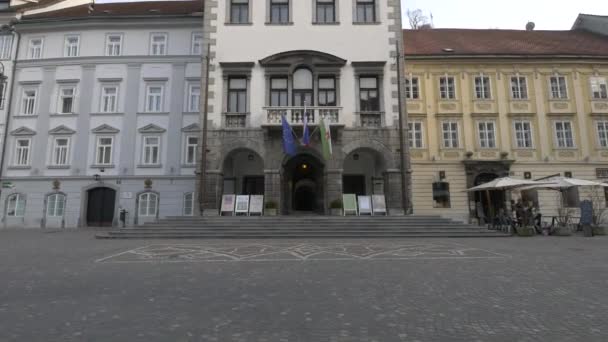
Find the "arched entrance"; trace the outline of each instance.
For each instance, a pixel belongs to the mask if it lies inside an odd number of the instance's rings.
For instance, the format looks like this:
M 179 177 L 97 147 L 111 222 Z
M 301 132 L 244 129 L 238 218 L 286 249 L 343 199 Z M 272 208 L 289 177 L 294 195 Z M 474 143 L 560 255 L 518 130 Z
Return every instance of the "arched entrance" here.
M 283 167 L 283 214 L 299 214 L 314 213 L 323 214 L 324 210 L 324 190 L 323 185 L 324 165 L 317 157 L 307 154 L 300 154 L 286 161 Z
M 483 218 L 490 219 L 495 217 L 500 209 L 505 207 L 505 191 L 499 190 L 493 190 L 491 191 L 485 191 L 475 192 L 474 197 L 476 208 L 475 208 L 478 218 Z M 492 173 L 481 173 L 474 179 L 474 187 L 492 181 L 497 178 L 499 178 L 499 175 Z
M 344 160 L 343 173 L 343 193 L 348 194 L 355 194 L 359 196 L 370 195 L 374 194 L 381 195 L 385 194 L 385 181 L 386 163 L 382 154 L 377 151 L 370 148 L 358 148 L 348 154 Z
M 87 209 L 86 214 L 87 222 L 87 226 L 94 226 L 99 227 L 112 226 L 115 212 L 116 196 L 116 190 L 106 187 L 97 187 L 87 191 Z
M 261 156 L 252 150 L 242 148 L 232 151 L 226 157 L 223 164 L 223 194 L 250 195 L 264 195 L 264 162 Z

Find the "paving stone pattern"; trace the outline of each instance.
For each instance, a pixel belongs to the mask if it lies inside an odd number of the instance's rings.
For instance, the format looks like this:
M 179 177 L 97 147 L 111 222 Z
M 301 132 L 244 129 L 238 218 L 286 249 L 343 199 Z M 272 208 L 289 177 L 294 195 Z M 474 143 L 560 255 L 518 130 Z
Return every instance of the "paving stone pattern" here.
M 147 341 L 289 342 L 497 341 L 608 341 L 608 266 L 608 238 L 554 237 L 484 239 L 442 239 L 325 241 L 321 240 L 301 241 L 180 241 L 112 240 L 95 240 L 91 231 L 47 233 L 32 231 L 0 231 L 0 341 Z M 223 262 L 208 262 L 201 256 L 210 252 L 222 256 Z M 292 259 L 267 257 L 270 250 L 279 254 L 286 250 Z M 253 256 L 261 256 L 262 262 L 248 261 Z M 319 251 L 335 253 L 325 259 Z M 195 254 L 196 262 L 186 262 Z

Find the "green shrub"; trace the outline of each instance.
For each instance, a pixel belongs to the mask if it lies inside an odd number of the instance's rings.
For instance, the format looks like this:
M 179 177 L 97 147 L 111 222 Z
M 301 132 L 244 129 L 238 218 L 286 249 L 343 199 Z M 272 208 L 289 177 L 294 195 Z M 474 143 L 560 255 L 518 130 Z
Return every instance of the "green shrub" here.
M 530 237 L 535 235 L 535 232 L 534 227 L 521 227 L 517 228 L 517 235 L 521 237 Z
M 340 199 L 336 199 L 330 203 L 330 208 L 333 209 L 342 209 L 343 207 L 342 200 Z
M 265 203 L 265 209 L 276 209 L 278 208 L 278 204 L 274 201 L 269 201 Z

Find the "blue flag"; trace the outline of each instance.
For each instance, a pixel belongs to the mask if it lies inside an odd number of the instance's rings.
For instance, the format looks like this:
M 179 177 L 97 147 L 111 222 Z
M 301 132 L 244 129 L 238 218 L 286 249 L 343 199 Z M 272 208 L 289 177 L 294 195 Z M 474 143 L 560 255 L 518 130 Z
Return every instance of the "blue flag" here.
M 309 147 L 310 145 L 310 135 L 308 125 L 308 119 L 306 114 L 305 113 L 304 118 L 303 135 L 302 139 L 302 143 L 304 146 Z
M 287 155 L 291 156 L 295 156 L 297 153 L 297 148 L 291 127 L 287 121 L 287 120 L 284 114 L 282 118 L 283 145 L 284 151 Z

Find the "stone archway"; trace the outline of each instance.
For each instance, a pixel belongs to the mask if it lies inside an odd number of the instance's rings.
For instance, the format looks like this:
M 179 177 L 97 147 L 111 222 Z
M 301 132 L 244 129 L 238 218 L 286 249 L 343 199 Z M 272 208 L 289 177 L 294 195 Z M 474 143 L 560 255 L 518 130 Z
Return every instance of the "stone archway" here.
M 222 194 L 251 195 L 264 195 L 264 160 L 261 155 L 252 149 L 244 148 L 237 148 L 226 154 L 222 164 Z
M 385 195 L 387 168 L 387 161 L 382 153 L 374 149 L 367 147 L 362 147 L 353 150 L 345 156 L 343 164 L 343 193 L 362 195 L 370 195 L 374 194 L 381 195 Z
M 282 202 L 283 214 L 301 214 L 312 213 L 323 214 L 325 210 L 325 201 L 324 190 L 325 186 L 324 175 L 325 164 L 319 158 L 311 154 L 305 153 L 301 153 L 285 161 L 282 168 Z

